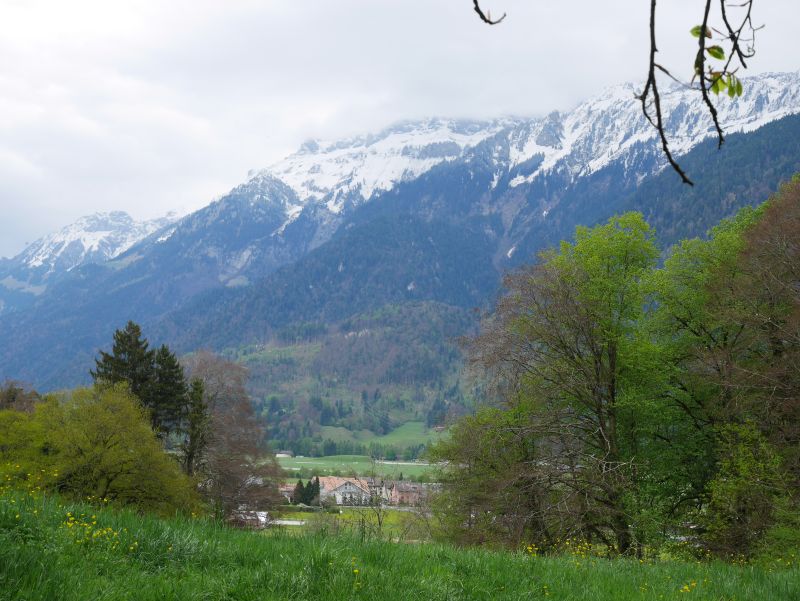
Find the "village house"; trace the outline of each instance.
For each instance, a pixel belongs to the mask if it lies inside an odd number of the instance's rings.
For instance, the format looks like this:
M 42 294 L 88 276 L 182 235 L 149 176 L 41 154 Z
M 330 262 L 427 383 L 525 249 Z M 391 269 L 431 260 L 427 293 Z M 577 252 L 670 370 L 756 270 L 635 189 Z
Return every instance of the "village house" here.
M 424 484 L 400 481 L 394 483 L 391 491 L 390 504 L 394 505 L 417 506 L 421 505 L 427 495 L 428 488 Z
M 423 504 L 427 497 L 431 485 L 411 482 L 386 480 L 374 478 L 319 476 L 320 490 L 320 500 L 321 504 L 352 506 L 360 506 L 374 504 L 416 506 Z M 293 484 L 285 484 L 280 487 L 281 494 L 290 501 L 294 488 Z
M 333 503 L 337 505 L 367 505 L 372 497 L 368 483 L 364 480 L 357 478 L 347 478 L 328 476 L 319 476 L 320 490 L 320 502 L 325 503 Z
M 366 478 L 365 481 L 370 491 L 371 497 L 374 502 L 378 500 L 383 504 L 387 504 L 391 503 L 391 493 L 393 482 L 374 478 Z
M 287 502 L 291 502 L 294 491 L 295 485 L 290 483 L 283 483 L 279 485 L 279 492 L 283 498 L 284 497 Z

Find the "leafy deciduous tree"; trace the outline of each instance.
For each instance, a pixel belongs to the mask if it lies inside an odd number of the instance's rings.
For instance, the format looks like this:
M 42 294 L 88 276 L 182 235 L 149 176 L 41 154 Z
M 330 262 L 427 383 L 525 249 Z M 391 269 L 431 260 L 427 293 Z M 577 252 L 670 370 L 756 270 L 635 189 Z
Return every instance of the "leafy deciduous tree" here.
M 193 379 L 188 394 L 188 399 L 185 429 L 185 438 L 181 448 L 184 470 L 190 477 L 201 471 L 204 464 L 209 441 L 211 434 L 211 415 L 204 397 L 204 389 L 203 382 L 198 379 Z
M 524 481 L 529 492 L 535 481 L 549 498 L 547 515 L 561 522 L 557 530 L 601 540 L 625 554 L 633 547 L 632 518 L 626 497 L 639 474 L 636 440 L 639 411 L 634 395 L 643 377 L 636 356 L 647 351 L 637 340 L 636 328 L 645 303 L 643 280 L 655 264 L 657 255 L 653 233 L 639 214 L 632 213 L 610 219 L 608 224 L 591 229 L 578 227 L 575 244 L 563 243 L 558 251 L 543 252 L 539 263 L 506 278 L 507 295 L 499 301 L 495 315 L 468 348 L 473 366 L 493 375 L 497 391 L 521 420 L 507 430 L 490 430 L 474 437 L 494 444 L 505 435 L 519 437 L 512 453 L 524 453 L 510 463 L 506 454 L 497 473 L 516 474 L 499 494 L 509 494 Z M 537 536 L 549 536 L 542 512 L 531 511 L 525 520 L 538 526 Z
M 38 406 L 33 419 L 42 425 L 45 453 L 41 459 L 57 473 L 54 484 L 58 491 L 80 497 L 91 496 L 164 513 L 195 507 L 197 500 L 193 483 L 183 475 L 174 459 L 165 453 L 149 425 L 146 412 L 124 384 L 78 389 L 61 398 L 52 396 Z
M 771 524 L 778 522 L 778 507 L 798 507 L 797 492 L 800 479 L 800 401 L 800 378 L 797 366 L 800 359 L 800 295 L 797 291 L 800 259 L 800 182 L 794 181 L 758 210 L 744 210 L 712 231 L 711 239 L 685 241 L 667 260 L 657 279 L 659 306 L 653 318 L 670 353 L 671 377 L 666 397 L 689 418 L 700 453 L 685 472 L 692 492 L 685 497 L 697 510 L 694 519 L 708 530 L 704 539 L 712 551 L 725 554 L 752 554 Z M 691 437 L 684 435 L 674 443 L 684 445 Z

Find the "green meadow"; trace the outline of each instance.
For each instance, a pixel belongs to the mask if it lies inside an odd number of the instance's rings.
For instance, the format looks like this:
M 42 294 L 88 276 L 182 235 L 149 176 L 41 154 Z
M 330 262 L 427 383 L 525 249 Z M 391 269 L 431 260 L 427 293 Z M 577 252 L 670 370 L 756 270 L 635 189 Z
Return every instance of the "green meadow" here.
M 425 476 L 431 472 L 432 467 L 424 462 L 376 461 L 367 456 L 355 455 L 338 455 L 322 457 L 278 457 L 279 464 L 287 471 L 290 479 L 293 473 L 308 478 L 313 473 L 319 475 L 374 476 L 392 479 L 398 479 L 401 473 L 405 479 L 409 477 L 416 478 Z
M 426 478 L 432 471 L 431 466 L 423 462 L 374 460 L 365 455 L 331 455 L 322 457 L 305 457 L 279 458 L 279 463 L 290 474 L 308 478 L 312 473 L 316 475 L 374 476 L 392 479 L 398 479 L 401 475 L 405 478 Z M 338 442 L 349 441 L 365 444 L 374 443 L 385 446 L 392 446 L 399 449 L 420 445 L 426 445 L 440 439 L 444 434 L 427 428 L 423 422 L 407 422 L 385 435 L 378 436 L 367 430 L 353 432 L 342 427 L 322 426 L 320 437 Z
M 278 530 L 283 534 L 305 535 L 323 532 L 332 535 L 352 536 L 361 539 L 366 537 L 373 538 L 378 537 L 396 542 L 430 542 L 430 533 L 425 515 L 410 508 L 394 508 L 370 506 L 361 507 L 331 508 L 324 510 L 310 510 L 293 506 L 284 506 L 270 514 L 275 518 L 303 522 L 270 529 L 269 535 Z
M 800 600 L 800 575 L 793 558 L 782 558 L 765 565 L 737 565 L 713 562 L 603 560 L 576 553 L 553 557 L 540 557 L 520 552 L 463 549 L 437 544 L 400 544 L 346 532 L 335 535 L 323 528 L 301 536 L 279 530 L 262 533 L 236 530 L 202 519 L 183 517 L 164 519 L 6 489 L 0 496 L 0 599 L 20 601 L 159 600 L 247 601 L 290 600 L 491 600 L 638 601 L 692 599 L 707 601 Z

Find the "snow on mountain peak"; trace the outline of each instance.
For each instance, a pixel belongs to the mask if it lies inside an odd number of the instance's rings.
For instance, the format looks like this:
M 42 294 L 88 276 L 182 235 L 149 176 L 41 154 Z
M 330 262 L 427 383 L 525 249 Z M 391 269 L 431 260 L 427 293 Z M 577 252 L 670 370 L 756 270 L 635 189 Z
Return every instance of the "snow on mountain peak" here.
M 391 190 L 397 183 L 417 178 L 442 162 L 458 160 L 469 155 L 488 141 L 492 161 L 496 163 L 495 186 L 503 176 L 516 168 L 516 173 L 510 181 L 512 187 L 527 183 L 552 170 L 559 170 L 577 177 L 595 172 L 615 161 L 642 163 L 642 159 L 652 159 L 658 170 L 665 165 L 655 130 L 644 118 L 638 97 L 641 85 L 625 83 L 607 88 L 568 111 L 555 111 L 544 117 L 524 119 L 511 118 L 482 121 L 435 119 L 400 122 L 377 133 L 330 141 L 311 139 L 304 142 L 298 151 L 255 175 L 276 177 L 296 192 L 297 200 L 286 207 L 287 223 L 293 221 L 308 203 L 319 204 L 335 215 L 348 206 L 360 204 L 379 192 Z M 800 72 L 794 73 L 767 73 L 744 79 L 744 94 L 732 99 L 724 95 L 714 98 L 725 133 L 752 131 L 771 121 L 800 112 Z M 662 91 L 662 105 L 673 154 L 680 156 L 714 133 L 712 123 L 696 89 L 676 85 Z
M 641 91 L 635 84 L 626 83 L 605 89 L 597 96 L 583 102 L 569 112 L 527 121 L 509 132 L 509 168 L 521 164 L 537 155 L 542 156 L 536 170 L 524 176 L 517 176 L 511 181 L 512 186 L 531 182 L 540 175 L 554 169 L 564 169 L 576 177 L 596 172 L 612 162 L 630 157 L 637 153 L 657 157 L 657 164 L 663 167 L 665 160 L 661 153 L 656 130 L 644 118 L 638 95 Z M 800 112 L 800 73 L 768 73 L 744 79 L 744 92 L 741 97 L 731 98 L 724 94 L 714 98 L 719 114 L 719 121 L 726 134 L 752 131 L 772 121 Z M 671 149 L 676 156 L 681 156 L 705 139 L 715 135 L 712 121 L 696 89 L 676 85 L 663 91 L 661 102 Z
M 80 265 L 92 262 L 101 262 L 115 257 L 123 252 L 142 239 L 177 219 L 177 215 L 173 213 L 161 218 L 138 222 L 124 211 L 112 211 L 85 216 L 56 232 L 43 237 L 30 245 L 12 260 L 18 264 L 34 270 L 46 270 L 46 274 L 56 271 L 68 271 Z
M 304 143 L 298 152 L 271 166 L 265 172 L 279 178 L 291 187 L 302 201 L 323 201 L 329 211 L 339 213 L 348 199 L 356 203 L 369 199 L 376 192 L 389 190 L 398 182 L 418 177 L 441 162 L 460 158 L 466 150 L 511 124 L 511 120 L 472 121 L 429 119 L 422 121 L 409 121 L 396 124 L 376 134 L 355 137 L 333 142 L 309 140 Z

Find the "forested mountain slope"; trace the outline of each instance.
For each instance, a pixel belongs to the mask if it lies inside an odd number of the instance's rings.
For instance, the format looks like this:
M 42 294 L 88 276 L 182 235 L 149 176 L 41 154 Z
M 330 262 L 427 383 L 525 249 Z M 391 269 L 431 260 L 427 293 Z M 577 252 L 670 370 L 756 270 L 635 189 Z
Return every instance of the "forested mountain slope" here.
M 16 308 L 0 315 L 0 376 L 25 380 L 44 390 L 84 382 L 93 356 L 128 319 L 139 321 L 154 342 L 166 342 L 184 353 L 204 346 L 219 349 L 278 344 L 285 332 L 312 325 L 321 337 L 340 330 L 341 322 L 391 306 L 428 303 L 467 315 L 495 297 L 503 272 L 533 259 L 539 250 L 571 235 L 576 224 L 592 225 L 619 211 L 634 209 L 644 212 L 665 244 L 703 232 L 742 205 L 759 203 L 800 168 L 800 76 L 793 74 L 769 74 L 748 80 L 742 99 L 721 99 L 722 118 L 731 132 L 722 150 L 717 151 L 699 107 L 680 91 L 670 92 L 671 130 L 683 164 L 698 183 L 693 189 L 681 185 L 674 173 L 666 169 L 651 130 L 643 123 L 630 86 L 615 87 L 569 111 L 541 118 L 483 121 L 432 120 L 400 124 L 373 135 L 328 143 L 311 141 L 289 158 L 258 173 L 212 204 L 162 228 L 105 261 L 79 263 L 38 293 L 5 287 L 15 298 Z

